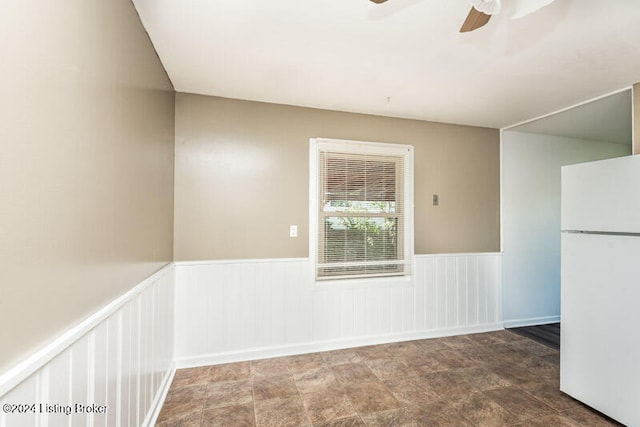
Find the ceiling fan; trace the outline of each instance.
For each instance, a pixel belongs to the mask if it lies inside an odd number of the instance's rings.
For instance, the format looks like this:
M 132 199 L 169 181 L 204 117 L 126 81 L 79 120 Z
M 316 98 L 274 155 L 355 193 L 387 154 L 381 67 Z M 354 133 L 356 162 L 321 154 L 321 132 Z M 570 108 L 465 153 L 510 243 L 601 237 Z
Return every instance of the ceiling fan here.
M 502 0 L 469 0 L 472 7 L 459 32 L 468 32 L 473 31 L 487 24 L 492 15 L 500 13 L 502 9 Z M 510 9 L 509 16 L 513 19 L 521 18 L 553 2 L 555 0 L 505 0 L 509 3 Z M 386 2 L 388 0 L 369 0 L 374 3 L 379 4 Z

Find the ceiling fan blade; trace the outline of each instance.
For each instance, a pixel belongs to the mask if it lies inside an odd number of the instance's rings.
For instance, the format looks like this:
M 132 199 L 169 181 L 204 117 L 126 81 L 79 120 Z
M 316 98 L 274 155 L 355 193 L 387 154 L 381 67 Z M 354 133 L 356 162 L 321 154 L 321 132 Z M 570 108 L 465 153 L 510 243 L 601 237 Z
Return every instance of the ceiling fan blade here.
M 380 4 L 385 2 L 388 0 L 369 0 L 377 4 Z
M 469 32 L 477 29 L 487 24 L 491 16 L 479 11 L 472 7 L 460 30 L 461 33 L 465 32 Z

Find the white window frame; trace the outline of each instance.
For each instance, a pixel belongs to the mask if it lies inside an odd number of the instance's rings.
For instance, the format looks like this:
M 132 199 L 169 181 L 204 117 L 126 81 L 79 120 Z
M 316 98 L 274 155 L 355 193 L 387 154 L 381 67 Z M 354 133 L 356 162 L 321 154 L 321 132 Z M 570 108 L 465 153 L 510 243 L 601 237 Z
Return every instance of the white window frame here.
M 405 284 L 413 279 L 414 272 L 414 184 L 414 164 L 413 147 L 409 145 L 322 138 L 311 138 L 309 148 L 309 254 L 313 271 L 313 277 L 316 284 L 321 285 L 339 284 L 338 285 L 367 283 L 378 284 Z M 319 240 L 318 214 L 319 204 L 319 154 L 320 150 L 378 155 L 393 155 L 404 156 L 405 168 L 403 187 L 404 191 L 404 224 L 403 247 L 404 258 L 407 262 L 404 274 L 400 275 L 344 278 L 334 279 L 317 279 L 318 248 Z

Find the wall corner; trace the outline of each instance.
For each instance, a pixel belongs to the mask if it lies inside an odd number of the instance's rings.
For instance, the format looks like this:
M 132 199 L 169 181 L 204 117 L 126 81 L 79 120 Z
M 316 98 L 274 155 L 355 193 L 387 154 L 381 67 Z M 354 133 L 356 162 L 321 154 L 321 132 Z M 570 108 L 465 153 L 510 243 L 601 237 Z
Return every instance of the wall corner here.
M 636 155 L 640 154 L 640 83 L 633 84 L 632 95 L 632 154 Z

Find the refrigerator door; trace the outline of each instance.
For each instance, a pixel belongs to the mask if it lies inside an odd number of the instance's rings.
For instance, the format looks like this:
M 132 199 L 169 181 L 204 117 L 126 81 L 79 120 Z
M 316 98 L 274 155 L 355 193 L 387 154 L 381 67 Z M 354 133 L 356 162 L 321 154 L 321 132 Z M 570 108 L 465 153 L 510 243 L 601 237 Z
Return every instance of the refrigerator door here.
M 640 233 L 640 156 L 631 156 L 562 167 L 562 203 L 561 226 L 562 230 L 572 230 L 606 232 L 633 233 Z
M 640 250 L 640 237 L 562 233 L 561 339 L 561 390 L 588 405 L 629 426 L 640 426 L 640 330 L 640 269 L 638 265 Z

